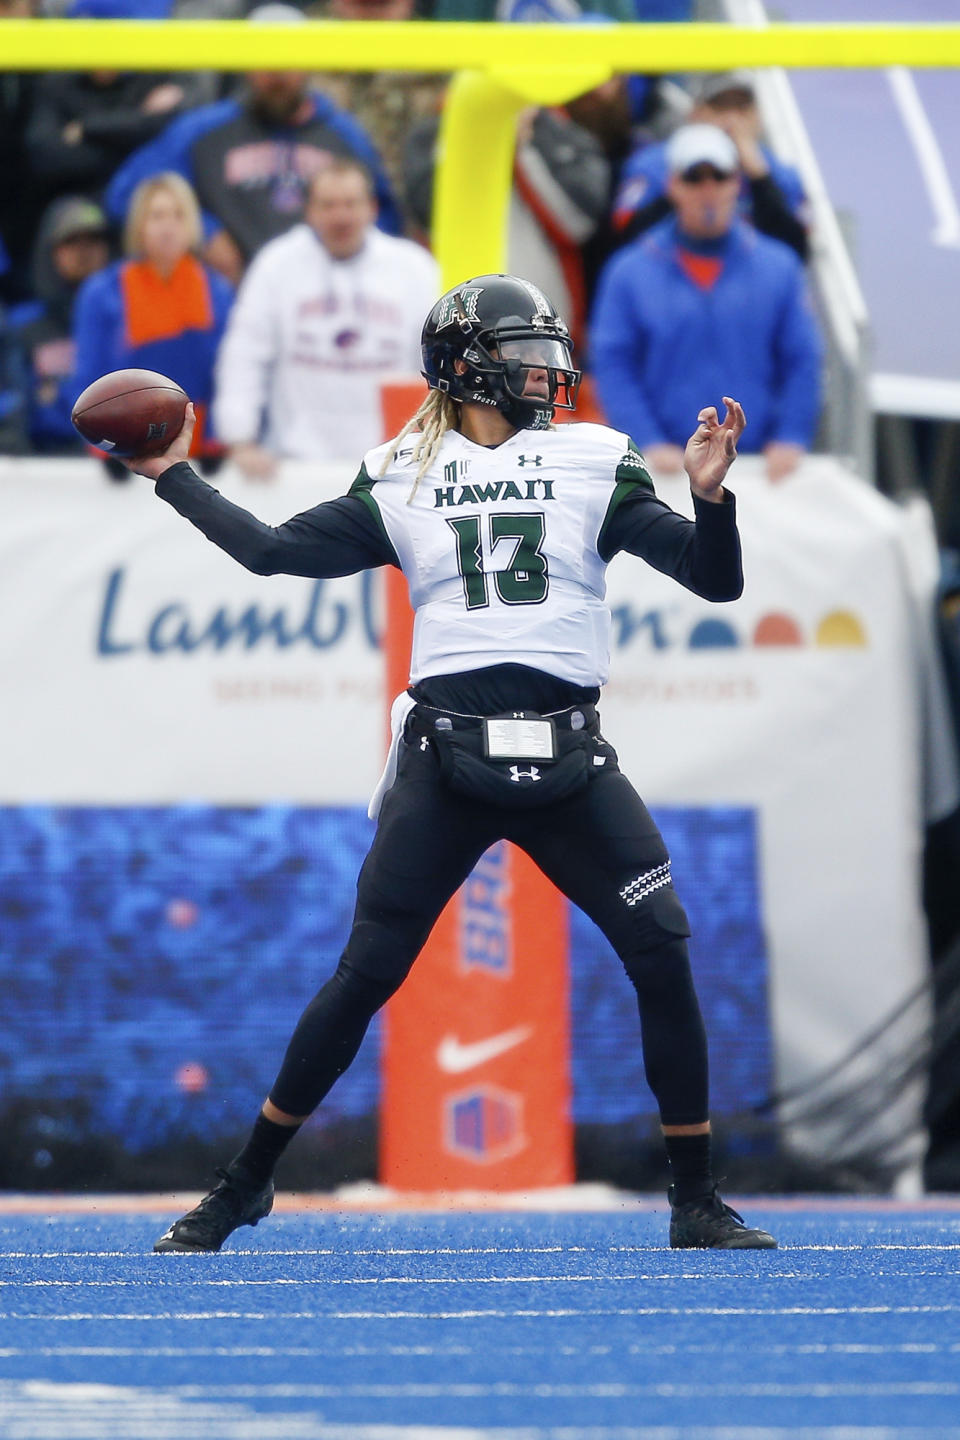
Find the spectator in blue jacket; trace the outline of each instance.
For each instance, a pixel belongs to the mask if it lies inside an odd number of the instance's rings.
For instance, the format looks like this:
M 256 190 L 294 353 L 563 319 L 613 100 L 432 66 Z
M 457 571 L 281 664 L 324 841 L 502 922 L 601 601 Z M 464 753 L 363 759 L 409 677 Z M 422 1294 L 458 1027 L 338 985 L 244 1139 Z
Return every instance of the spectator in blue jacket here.
M 74 381 L 75 347 L 73 336 L 73 314 L 76 297 L 85 281 L 108 265 L 112 256 L 108 222 L 100 206 L 80 195 L 56 199 L 45 211 L 36 237 L 32 268 L 35 299 L 23 302 L 9 313 L 12 338 L 20 348 L 26 383 L 26 419 L 32 451 L 45 454 L 82 453 L 82 443 L 71 422 L 71 410 L 78 391 Z
M 739 450 L 766 454 L 768 477 L 777 481 L 791 472 L 811 443 L 819 416 L 822 345 L 800 260 L 786 245 L 762 235 L 737 217 L 739 174 L 736 149 L 727 135 L 714 127 L 695 125 L 678 129 L 668 143 L 669 192 L 674 214 L 614 255 L 601 274 L 591 328 L 591 358 L 598 395 L 610 424 L 633 435 L 652 469 L 667 474 L 681 471 L 684 437 L 704 404 L 722 408 L 722 395 L 737 395 L 750 420 Z
M 399 212 L 380 157 L 363 127 L 320 92 L 310 88 L 308 73 L 299 71 L 248 72 L 243 95 L 205 105 L 177 119 L 154 140 L 133 153 L 116 173 L 106 192 L 107 211 L 120 224 L 137 184 L 155 173 L 175 171 L 188 180 L 198 196 L 204 215 L 205 259 L 236 285 L 248 263 L 263 244 L 285 232 L 302 219 L 309 181 L 335 157 L 360 159 L 374 175 L 379 227 L 392 235 L 402 231 Z M 288 11 L 291 23 L 304 19 L 302 12 L 277 4 L 260 7 L 266 19 L 277 19 L 277 12 Z
M 698 83 L 686 122 L 710 124 L 725 131 L 737 147 L 740 169 L 738 205 L 741 218 L 748 220 L 759 230 L 790 245 L 806 261 L 809 253 L 805 192 L 798 171 L 780 159 L 761 141 L 762 123 L 752 79 L 747 71 L 707 75 Z M 642 144 L 624 162 L 612 209 L 612 228 L 618 243 L 625 244 L 669 214 L 667 141 Z
M 191 451 L 208 469 L 216 464 L 223 452 L 208 425 L 215 362 L 234 294 L 228 282 L 198 258 L 202 224 L 197 201 L 188 183 L 174 171 L 143 181 L 134 194 L 126 221 L 124 244 L 127 257 L 94 275 L 80 288 L 74 312 L 76 361 L 74 397 L 96 378 L 113 370 L 131 367 L 153 370 L 170 377 L 191 396 L 199 419 Z M 125 478 L 113 463 L 108 469 L 115 479 Z

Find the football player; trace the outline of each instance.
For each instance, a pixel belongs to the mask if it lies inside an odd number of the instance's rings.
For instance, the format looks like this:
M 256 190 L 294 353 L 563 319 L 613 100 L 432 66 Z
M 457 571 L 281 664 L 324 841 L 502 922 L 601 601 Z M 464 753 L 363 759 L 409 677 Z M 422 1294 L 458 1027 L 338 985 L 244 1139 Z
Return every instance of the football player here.
M 422 357 L 429 394 L 398 437 L 366 454 L 350 493 L 271 528 L 201 481 L 186 462 L 189 426 L 160 458 L 129 463 L 157 482 L 157 494 L 229 554 L 256 573 L 335 577 L 382 565 L 398 566 L 408 580 L 415 621 L 409 690 L 394 703 L 391 753 L 371 808 L 379 824 L 359 877 L 354 925 L 335 972 L 306 1007 L 245 1147 L 219 1175 L 220 1183 L 156 1242 L 157 1251 L 217 1251 L 237 1226 L 257 1224 L 273 1206 L 273 1170 L 286 1145 L 354 1058 L 372 1017 L 402 983 L 446 902 L 490 845 L 504 837 L 528 852 L 547 876 L 600 927 L 614 948 L 637 995 L 646 1075 L 658 1105 L 672 1178 L 670 1244 L 678 1248 L 773 1248 L 773 1237 L 749 1226 L 720 1198 L 711 1169 L 706 1039 L 688 959 L 688 926 L 663 840 L 600 730 L 595 704 L 608 673 L 610 615 L 604 600 L 604 569 L 615 554 L 626 550 L 710 601 L 733 600 L 743 588 L 734 498 L 723 485 L 746 421 L 739 403 L 725 396 L 725 418 L 705 407 L 684 454 L 696 519 L 682 517 L 656 497 L 645 463 L 628 436 L 597 424 L 552 425 L 555 410 L 575 408 L 580 379 L 566 326 L 548 299 L 525 279 L 486 274 L 454 287 L 434 305 L 422 329 Z

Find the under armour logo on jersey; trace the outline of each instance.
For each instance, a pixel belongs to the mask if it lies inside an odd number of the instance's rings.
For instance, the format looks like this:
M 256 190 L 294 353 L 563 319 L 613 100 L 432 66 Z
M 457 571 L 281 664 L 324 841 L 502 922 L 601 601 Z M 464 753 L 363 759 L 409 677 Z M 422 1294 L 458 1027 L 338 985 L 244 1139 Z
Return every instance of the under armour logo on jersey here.
M 532 457 L 523 454 L 518 457 L 518 464 L 521 468 L 529 464 L 538 468 L 541 466 L 543 458 L 542 455 L 538 454 Z
M 520 783 L 523 781 L 537 782 L 542 778 L 538 766 L 530 766 L 527 770 L 522 770 L 518 765 L 510 765 L 510 780 L 514 783 Z

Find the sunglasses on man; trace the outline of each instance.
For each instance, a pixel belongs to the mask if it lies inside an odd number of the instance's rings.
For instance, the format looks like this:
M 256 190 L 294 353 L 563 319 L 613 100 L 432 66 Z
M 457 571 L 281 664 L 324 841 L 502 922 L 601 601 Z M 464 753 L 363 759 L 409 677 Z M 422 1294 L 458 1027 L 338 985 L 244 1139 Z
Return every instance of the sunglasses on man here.
M 696 185 L 704 182 L 709 179 L 719 182 L 723 182 L 732 179 L 735 172 L 728 172 L 720 169 L 708 163 L 699 163 L 681 172 L 681 179 L 686 183 Z

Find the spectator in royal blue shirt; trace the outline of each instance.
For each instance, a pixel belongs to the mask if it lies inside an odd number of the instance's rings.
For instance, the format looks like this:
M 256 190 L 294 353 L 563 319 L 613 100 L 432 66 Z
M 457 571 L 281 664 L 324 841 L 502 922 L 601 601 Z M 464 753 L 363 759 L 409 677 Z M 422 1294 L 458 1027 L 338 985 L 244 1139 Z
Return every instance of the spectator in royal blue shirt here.
M 778 481 L 793 470 L 813 439 L 820 408 L 821 342 L 800 260 L 786 245 L 762 235 L 736 216 L 740 175 L 735 145 L 722 130 L 695 124 L 676 131 L 667 146 L 668 190 L 674 214 L 614 255 L 601 274 L 591 328 L 591 358 L 597 390 L 609 423 L 633 435 L 652 469 L 662 474 L 680 472 L 685 435 L 703 405 L 722 407 L 723 395 L 737 396 L 751 420 L 740 444 L 741 452 L 764 452 L 769 478 Z

